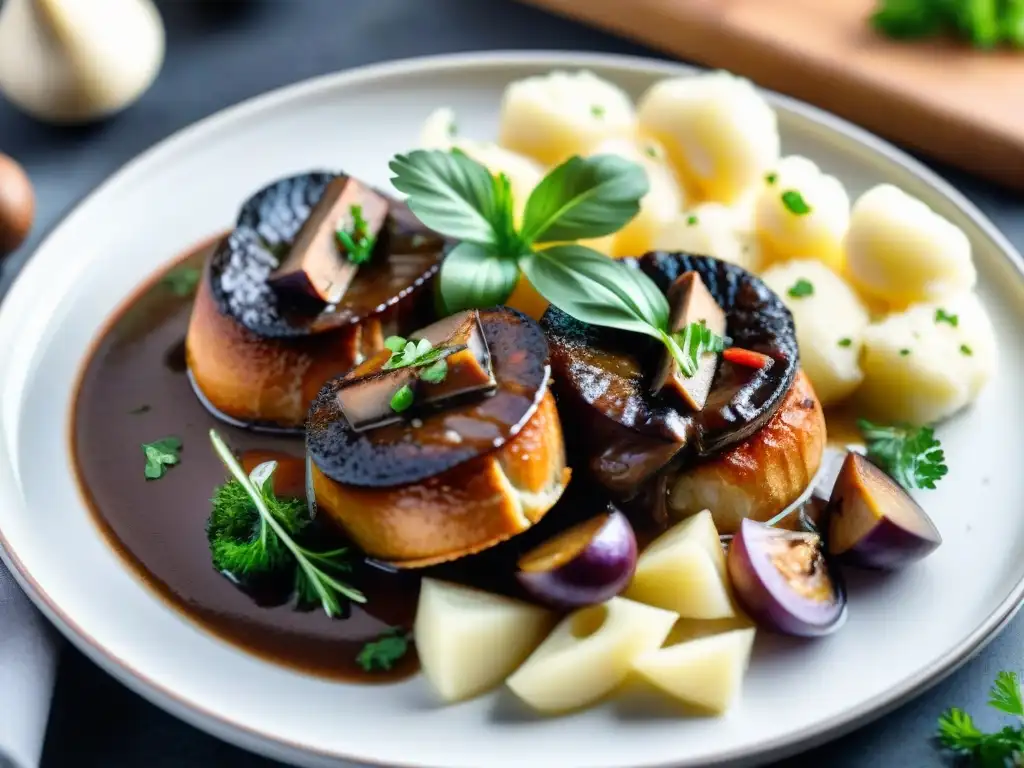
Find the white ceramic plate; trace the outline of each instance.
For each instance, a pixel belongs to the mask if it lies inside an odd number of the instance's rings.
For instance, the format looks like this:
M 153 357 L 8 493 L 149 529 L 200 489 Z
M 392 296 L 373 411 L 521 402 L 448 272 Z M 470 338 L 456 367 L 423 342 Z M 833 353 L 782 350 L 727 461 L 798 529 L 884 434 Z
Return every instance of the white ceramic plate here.
M 503 693 L 445 709 L 436 705 L 423 679 L 372 689 L 325 682 L 258 661 L 204 633 L 165 605 L 130 574 L 96 532 L 72 478 L 67 435 L 73 381 L 87 349 L 110 313 L 145 277 L 186 247 L 229 225 L 241 200 L 269 179 L 313 167 L 338 167 L 378 184 L 387 183 L 386 163 L 393 153 L 413 147 L 421 120 L 438 104 L 455 107 L 465 136 L 494 136 L 501 88 L 510 80 L 560 67 L 588 67 L 637 94 L 658 78 L 692 71 L 673 64 L 610 56 L 497 53 L 421 59 L 366 68 L 286 88 L 211 117 L 154 148 L 122 170 L 74 210 L 37 250 L 0 310 L 0 526 L 7 562 L 48 616 L 91 657 L 143 695 L 201 728 L 259 752 L 308 765 L 337 765 L 341 760 L 421 768 L 568 768 L 634 768 L 758 763 L 824 740 L 879 714 L 951 671 L 989 640 L 1018 607 L 1024 586 L 1024 444 L 1018 428 L 1024 421 L 1019 385 L 1024 372 L 1024 349 L 1014 338 L 1024 323 L 1024 280 L 1019 255 L 967 200 L 903 153 L 836 118 L 775 95 L 785 151 L 806 154 L 843 180 L 854 195 L 875 182 L 891 182 L 918 196 L 965 230 L 973 244 L 983 294 L 1002 342 L 1001 373 L 972 410 L 940 428 L 951 475 L 924 499 L 946 542 L 930 559 L 902 574 L 852 583 L 849 624 L 834 637 L 804 644 L 760 634 L 741 705 L 726 719 L 688 720 L 629 712 L 611 704 L 574 716 L 544 720 L 524 715 Z

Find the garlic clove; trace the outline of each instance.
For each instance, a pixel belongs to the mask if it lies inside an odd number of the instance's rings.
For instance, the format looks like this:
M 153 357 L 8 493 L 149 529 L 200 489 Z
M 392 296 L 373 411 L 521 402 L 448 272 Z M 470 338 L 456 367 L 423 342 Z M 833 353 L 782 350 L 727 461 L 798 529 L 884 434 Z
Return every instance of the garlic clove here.
M 162 64 L 165 50 L 165 35 L 162 20 L 151 0 L 8 0 L 0 10 L 0 90 L 12 103 L 40 120 L 57 123 L 77 123 L 88 122 L 118 112 L 138 99 L 154 80 Z

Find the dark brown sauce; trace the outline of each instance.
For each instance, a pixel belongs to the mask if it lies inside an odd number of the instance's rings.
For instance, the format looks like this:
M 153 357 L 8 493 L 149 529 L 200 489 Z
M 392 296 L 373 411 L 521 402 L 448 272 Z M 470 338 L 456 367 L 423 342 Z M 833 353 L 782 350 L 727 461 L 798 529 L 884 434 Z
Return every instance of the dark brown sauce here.
M 120 308 L 97 341 L 83 370 L 76 395 L 71 437 L 75 465 L 82 492 L 102 533 L 134 573 L 172 606 L 216 636 L 268 660 L 320 676 L 351 681 L 380 682 L 405 678 L 419 667 L 412 650 L 390 671 L 365 672 L 355 660 L 363 645 L 393 626 L 411 629 L 418 592 L 417 578 L 388 572 L 360 563 L 349 578 L 369 598 L 365 606 L 353 606 L 348 617 L 331 620 L 321 610 L 295 611 L 289 604 L 265 609 L 212 568 L 205 530 L 213 489 L 225 480 L 225 470 L 210 447 L 208 431 L 215 427 L 249 467 L 271 457 L 281 461 L 275 488 L 280 495 L 303 495 L 304 484 L 303 439 L 273 436 L 237 429 L 213 418 L 199 403 L 185 374 L 183 346 L 193 296 L 180 296 L 161 280 L 166 270 L 146 284 Z M 145 481 L 141 444 L 176 434 L 184 442 L 180 463 L 156 481 Z M 210 247 L 207 242 L 168 267 L 200 266 Z

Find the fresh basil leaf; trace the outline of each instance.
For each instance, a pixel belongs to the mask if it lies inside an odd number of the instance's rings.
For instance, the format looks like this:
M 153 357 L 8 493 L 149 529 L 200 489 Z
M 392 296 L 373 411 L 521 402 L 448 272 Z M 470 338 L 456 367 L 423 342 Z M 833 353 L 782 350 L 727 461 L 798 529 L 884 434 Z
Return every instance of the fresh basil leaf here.
M 405 155 L 396 155 L 388 165 L 394 175 L 391 181 L 395 188 L 409 196 L 406 203 L 423 224 L 450 238 L 489 245 L 497 242 L 493 223 L 496 209 L 494 178 L 486 168 L 460 151 L 416 150 Z
M 641 272 L 585 246 L 572 244 L 549 247 L 531 255 L 535 258 L 557 263 L 557 269 L 567 272 L 564 290 L 575 290 L 575 286 L 588 286 L 583 290 L 589 300 L 593 295 L 587 291 L 592 283 L 613 294 L 613 302 L 624 305 L 633 316 L 660 330 L 666 330 L 669 311 L 667 300 L 654 283 Z
M 584 246 L 563 245 L 527 254 L 519 259 L 520 267 L 535 289 L 549 302 L 576 319 L 590 324 L 641 333 L 662 340 L 665 335 L 663 329 L 650 322 L 661 313 L 661 308 L 646 305 L 646 291 L 638 286 L 639 280 L 649 280 L 645 275 Z M 663 314 L 667 317 L 667 303 Z M 642 298 L 642 302 L 635 301 L 638 296 Z M 658 293 L 664 304 L 666 299 Z
M 526 243 L 569 241 L 603 236 L 617 231 L 638 214 L 641 199 L 649 192 L 649 183 L 645 172 L 640 165 L 615 155 L 598 155 L 585 158 L 574 156 L 548 173 L 532 192 L 526 204 L 521 231 L 522 237 Z
M 440 292 L 447 311 L 453 313 L 466 309 L 491 307 L 505 303 L 519 279 L 519 268 L 514 260 L 493 255 L 489 250 L 475 243 L 462 242 L 449 253 L 442 264 L 440 276 Z

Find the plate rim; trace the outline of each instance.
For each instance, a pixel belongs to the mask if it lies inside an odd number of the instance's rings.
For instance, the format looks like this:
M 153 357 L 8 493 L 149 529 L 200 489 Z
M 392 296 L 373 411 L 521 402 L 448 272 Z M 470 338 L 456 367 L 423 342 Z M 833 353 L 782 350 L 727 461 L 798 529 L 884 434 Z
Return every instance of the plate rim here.
M 94 188 L 65 208 L 45 231 L 25 260 L 0 303 L 0 330 L 14 322 L 13 308 L 42 267 L 34 257 L 47 246 L 55 232 L 99 194 L 169 153 L 173 153 L 223 124 L 320 91 L 348 88 L 380 79 L 461 69 L 491 69 L 510 64 L 542 68 L 578 68 L 599 67 L 632 74 L 669 76 L 693 74 L 707 69 L 675 60 L 632 55 L 540 49 L 476 51 L 409 57 L 364 65 L 315 76 L 281 86 L 225 107 L 166 136 L 119 167 Z M 383 762 L 314 747 L 293 740 L 260 732 L 243 722 L 213 711 L 161 684 L 106 649 L 101 641 L 84 630 L 37 582 L 0 529 L 0 556 L 21 588 L 59 632 L 102 669 L 148 701 L 197 728 L 243 748 L 287 762 L 341 760 L 383 768 L 423 768 L 419 762 Z M 737 747 L 702 763 L 708 766 L 757 765 L 789 756 L 839 737 L 884 715 L 941 681 L 981 651 L 1024 606 L 1024 578 L 977 628 L 939 661 L 902 683 L 798 735 L 778 737 L 752 748 Z M 1024 278 L 1024 259 L 1006 237 L 975 204 L 940 175 L 902 149 L 843 118 L 794 98 L 760 87 L 772 102 L 808 121 L 847 138 L 896 165 L 945 198 L 1001 252 L 1020 277 Z M 651 765 L 661 768 L 673 768 L 682 764 L 676 760 Z

